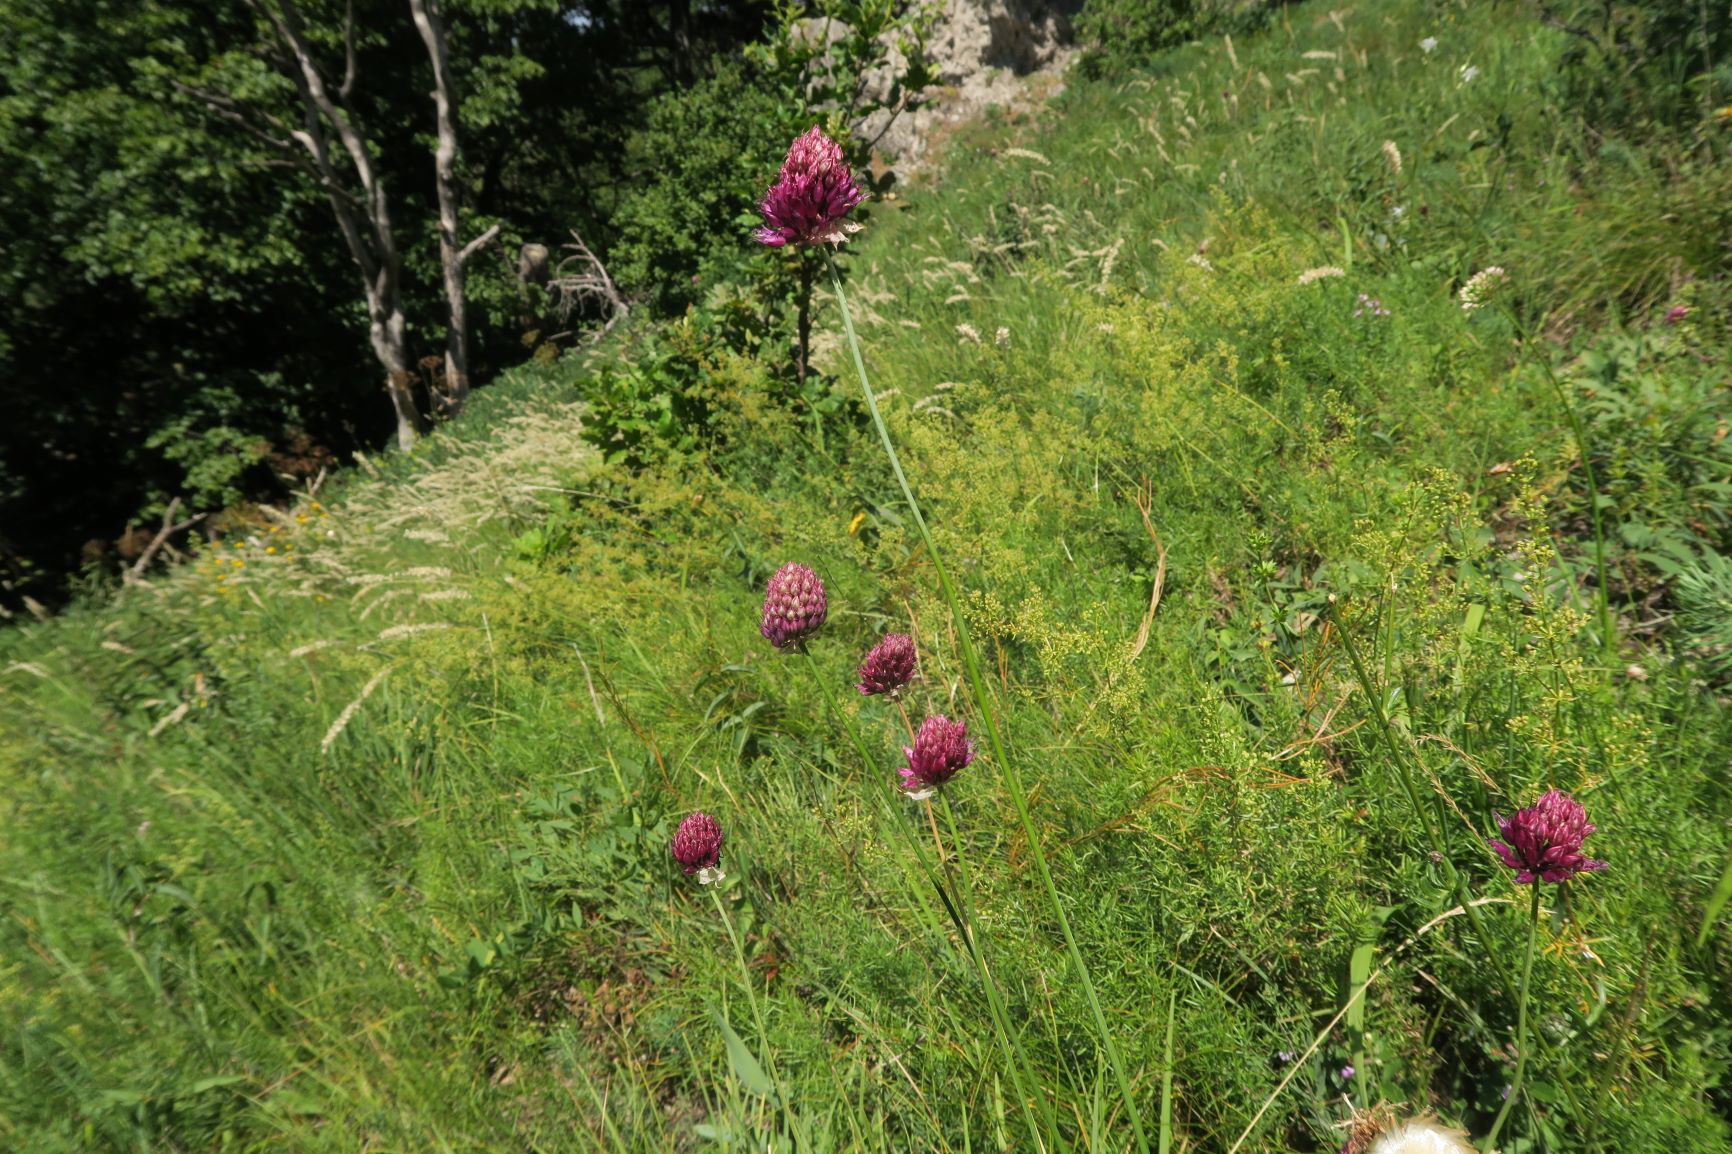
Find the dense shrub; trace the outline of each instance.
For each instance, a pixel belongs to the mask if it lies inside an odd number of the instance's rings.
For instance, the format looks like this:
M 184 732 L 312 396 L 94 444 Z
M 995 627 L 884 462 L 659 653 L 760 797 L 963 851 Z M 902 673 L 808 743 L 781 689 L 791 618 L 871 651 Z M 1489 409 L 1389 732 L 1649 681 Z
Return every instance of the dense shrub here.
M 1732 5 L 1694 0 L 1645 0 L 1641 3 L 1574 2 L 1542 5 L 1543 20 L 1570 35 L 1569 45 L 1562 58 L 1562 75 L 1569 98 L 1588 121 L 1603 127 L 1681 129 L 1707 120 L 1732 91 Z
M 628 162 L 636 180 L 612 219 L 619 236 L 613 248 L 612 273 L 629 292 L 645 297 L 660 314 L 676 313 L 698 300 L 716 281 L 730 277 L 749 254 L 743 218 L 750 219 L 754 204 L 775 173 L 787 141 L 800 126 L 800 104 L 752 67 L 731 61 L 693 87 L 661 96 L 649 108 L 646 127 L 631 140 Z

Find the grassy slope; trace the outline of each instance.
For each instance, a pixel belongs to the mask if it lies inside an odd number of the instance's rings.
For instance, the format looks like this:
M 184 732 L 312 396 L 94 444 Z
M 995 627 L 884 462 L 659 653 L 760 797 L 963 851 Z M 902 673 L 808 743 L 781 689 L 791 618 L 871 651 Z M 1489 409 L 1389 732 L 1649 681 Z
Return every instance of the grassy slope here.
M 1275 1086 L 1271 1055 L 1301 1050 L 1341 1004 L 1363 945 L 1383 974 L 1267 1115 L 1247 1149 L 1331 1149 L 1350 1100 L 1425 1103 L 1484 1132 L 1508 1078 L 1513 1002 L 1483 956 L 1517 957 L 1524 926 L 1512 906 L 1486 907 L 1487 943 L 1453 919 L 1404 946 L 1448 904 L 1392 759 L 1377 746 L 1337 639 L 1348 628 L 1368 654 L 1455 859 L 1486 897 L 1520 900 L 1480 841 L 1492 818 L 1555 783 L 1587 800 L 1613 871 L 1578 884 L 1536 967 L 1538 1022 L 1553 1044 L 1513 1132 L 1545 1149 L 1725 1149 L 1726 931 L 1694 947 L 1701 907 L 1727 855 L 1726 714 L 1658 638 L 1606 660 L 1594 632 L 1582 531 L 1582 477 L 1556 395 L 1497 309 L 1464 314 L 1452 292 L 1477 267 L 1507 266 L 1517 314 L 1573 341 L 1608 305 L 1664 304 L 1689 271 L 1711 269 L 1724 222 L 1711 171 L 1660 174 L 1633 151 L 1584 163 L 1576 128 L 1538 99 L 1560 45 L 1516 10 L 1372 3 L 1334 21 L 1317 8 L 1252 43 L 1195 46 L 1130 84 L 1076 88 L 1034 124 L 990 123 L 957 145 L 944 185 L 880 206 L 849 262 L 869 361 L 998 676 L 998 694 L 1075 925 L 1150 1116 L 1157 1110 L 1168 997 L 1176 994 L 1175 1132 L 1186 1149 L 1226 1150 Z M 864 426 L 786 421 L 749 361 L 716 365 L 718 448 L 632 479 L 599 470 L 577 446 L 577 366 L 526 372 L 488 391 L 464 425 L 251 545 L 0 641 L 1 1138 L 16 1149 L 402 1149 L 763 1148 L 764 1109 L 733 1074 L 712 1010 L 798 1086 L 802 1115 L 824 1149 L 983 1149 L 1022 1139 L 979 995 L 906 848 L 916 813 L 862 765 L 801 660 L 769 656 L 756 634 L 758 590 L 781 560 L 806 560 L 830 583 L 832 624 L 812 649 L 819 674 L 844 692 L 857 655 L 886 627 L 916 629 L 925 674 L 910 708 L 971 713 L 935 587 Z M 987 946 L 1044 1080 L 1086 1146 L 1120 1150 L 1127 1134 L 994 765 L 979 761 L 955 788 Z M 710 896 L 666 868 L 670 826 L 700 805 L 728 824 L 729 903 L 765 995 L 769 1040 L 757 1036 Z M 1714 521 L 1670 456 L 1642 445 L 1604 460 L 1616 523 Z M 1715 333 L 1695 318 L 1628 353 L 1670 392 L 1725 399 Z M 1133 499 L 1144 479 L 1168 571 L 1146 649 L 1129 655 L 1152 590 L 1158 551 Z M 894 758 L 901 716 L 851 698 L 882 766 Z M 1354 316 L 1358 292 L 1379 297 L 1391 316 Z M 1331 263 L 1348 275 L 1298 285 L 1300 271 Z M 1633 561 L 1616 600 L 1647 592 Z

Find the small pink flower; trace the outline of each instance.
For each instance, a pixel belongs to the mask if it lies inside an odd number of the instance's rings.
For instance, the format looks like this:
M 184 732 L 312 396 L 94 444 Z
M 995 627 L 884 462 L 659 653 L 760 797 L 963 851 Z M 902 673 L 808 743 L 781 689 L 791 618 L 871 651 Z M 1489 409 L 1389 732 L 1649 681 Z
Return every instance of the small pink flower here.
M 765 223 L 754 234 L 761 243 L 774 247 L 840 243 L 862 226 L 846 219 L 849 212 L 866 198 L 839 146 L 815 126 L 792 143 L 777 180 L 758 205 Z
M 1503 840 L 1488 839 L 1488 843 L 1508 868 L 1515 872 L 1517 884 L 1536 884 L 1540 881 L 1562 883 L 1580 873 L 1607 869 L 1607 862 L 1587 858 L 1582 852 L 1582 843 L 1597 830 L 1587 819 L 1584 807 L 1567 793 L 1552 788 L 1532 806 L 1520 810 L 1510 817 L 1496 817 Z
M 1682 322 L 1688 316 L 1690 309 L 1686 306 L 1681 304 L 1673 307 L 1666 314 L 1665 321 L 1669 326 L 1674 326 Z
M 975 749 L 967 736 L 966 723 L 951 721 L 940 714 L 925 719 L 915 737 L 913 747 L 903 747 L 908 764 L 900 768 L 900 787 L 916 800 L 928 797 L 974 759 Z
M 721 824 L 712 816 L 700 810 L 688 816 L 680 824 L 672 840 L 671 849 L 675 859 L 688 875 L 697 874 L 700 883 L 707 885 L 723 879 L 724 875 L 720 867 L 720 855 L 725 840 Z
M 804 565 L 791 562 L 782 566 L 769 580 L 761 618 L 761 635 L 781 650 L 794 648 L 820 629 L 827 619 L 827 595 L 822 581 L 812 569 Z
M 916 648 L 910 635 L 892 633 L 885 636 L 866 656 L 859 668 L 860 680 L 856 687 L 862 695 L 888 694 L 894 696 L 912 680 L 916 664 Z

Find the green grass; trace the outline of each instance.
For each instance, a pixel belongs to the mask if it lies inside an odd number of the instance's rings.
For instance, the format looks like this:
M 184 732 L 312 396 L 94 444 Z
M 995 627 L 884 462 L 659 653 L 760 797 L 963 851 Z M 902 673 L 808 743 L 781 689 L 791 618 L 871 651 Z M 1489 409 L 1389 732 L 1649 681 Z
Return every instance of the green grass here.
M 932 878 L 932 830 L 888 779 L 906 735 L 897 709 L 850 690 L 857 659 L 888 628 L 915 632 L 923 666 L 908 711 L 996 718 L 1152 1145 L 1182 1151 L 1337 1149 L 1354 1108 L 1428 1109 L 1483 1136 L 1511 1079 L 1528 902 L 1483 843 L 1494 820 L 1554 784 L 1583 798 L 1609 871 L 1544 893 L 1527 1026 L 1538 1041 L 1500 1138 L 1506 1151 L 1729 1150 L 1732 929 L 1697 935 L 1730 853 L 1724 654 L 1672 623 L 1671 580 L 1729 552 L 1724 169 L 1660 140 L 1600 141 L 1549 98 L 1562 41 L 1518 7 L 1369 3 L 1338 16 L 1305 6 L 1255 41 L 1191 45 L 1129 81 L 1078 85 L 1037 115 L 994 116 L 953 142 L 941 180 L 878 205 L 844 262 L 868 368 L 982 658 L 985 702 L 970 689 L 949 607 L 857 395 L 832 302 L 820 308 L 820 360 L 843 404 L 820 430 L 774 401 L 766 367 L 743 357 L 709 363 L 714 444 L 632 474 L 601 465 L 577 436 L 590 369 L 579 358 L 522 371 L 478 394 L 473 413 L 414 453 L 351 472 L 279 530 L 0 638 L 0 1143 L 17 1150 L 1030 1150 L 989 1000 Z M 988 752 L 950 786 L 980 951 L 1061 1139 L 1080 1151 L 1130 1149 L 1133 1129 L 999 760 Z M 866 743 L 833 720 L 805 659 L 773 655 L 756 631 L 763 580 L 786 559 L 819 569 L 832 607 L 811 659 Z M 710 893 L 669 867 L 668 835 L 696 807 L 727 825 L 725 902 L 752 987 Z M 1577 406 L 1603 492 L 1616 660 L 1596 624 L 1594 542 L 1576 437 L 1544 366 Z M 1493 263 L 1511 274 L 1494 307 L 1463 312 L 1459 283 Z M 1362 292 L 1391 315 L 1354 316 Z

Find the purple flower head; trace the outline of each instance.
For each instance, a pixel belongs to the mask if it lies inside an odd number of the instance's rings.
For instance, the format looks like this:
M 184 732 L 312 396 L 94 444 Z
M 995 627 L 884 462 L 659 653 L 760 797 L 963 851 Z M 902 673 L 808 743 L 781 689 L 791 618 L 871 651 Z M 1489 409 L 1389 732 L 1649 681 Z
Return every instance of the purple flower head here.
M 862 226 L 844 218 L 865 198 L 839 146 L 816 126 L 793 142 L 778 177 L 758 206 L 765 223 L 755 233 L 756 239 L 771 247 L 840 243 Z
M 856 687 L 862 695 L 888 694 L 893 696 L 912 680 L 916 663 L 916 648 L 910 635 L 892 633 L 886 636 L 868 652 L 859 669 L 860 680 Z
M 687 816 L 680 824 L 672 840 L 671 849 L 675 859 L 688 875 L 697 874 L 700 882 L 707 885 L 720 880 L 723 876 L 719 864 L 725 836 L 720 823 L 712 815 L 699 811 Z
M 940 714 L 925 719 L 916 735 L 912 747 L 903 747 L 908 764 L 900 769 L 900 787 L 917 799 L 929 796 L 933 790 L 942 785 L 973 760 L 976 751 L 967 736 L 966 723 L 953 722 Z
M 1673 307 L 1666 313 L 1665 322 L 1669 325 L 1674 326 L 1680 323 L 1689 315 L 1690 310 L 1687 306 L 1679 304 Z
M 1359 293 L 1357 300 L 1357 306 L 1354 311 L 1353 316 L 1357 318 L 1362 317 L 1378 318 L 1391 316 L 1391 310 L 1384 306 L 1380 299 L 1372 297 L 1365 293 Z
M 1567 793 L 1553 788 L 1542 795 L 1534 805 L 1520 810 L 1510 817 L 1498 816 L 1497 820 L 1502 840 L 1488 839 L 1488 843 L 1508 867 L 1515 872 L 1517 884 L 1536 884 L 1540 881 L 1562 883 L 1579 873 L 1605 869 L 1608 863 L 1587 858 L 1581 851 L 1583 843 L 1597 828 L 1587 820 L 1584 807 Z
M 777 647 L 783 649 L 793 648 L 815 633 L 825 622 L 827 615 L 827 597 L 822 581 L 810 567 L 791 562 L 782 566 L 769 580 L 762 615 L 760 634 Z
M 1343 1066 L 1338 1074 L 1342 1080 L 1350 1080 L 1355 1077 L 1357 1071 L 1353 1065 L 1349 1064 Z

